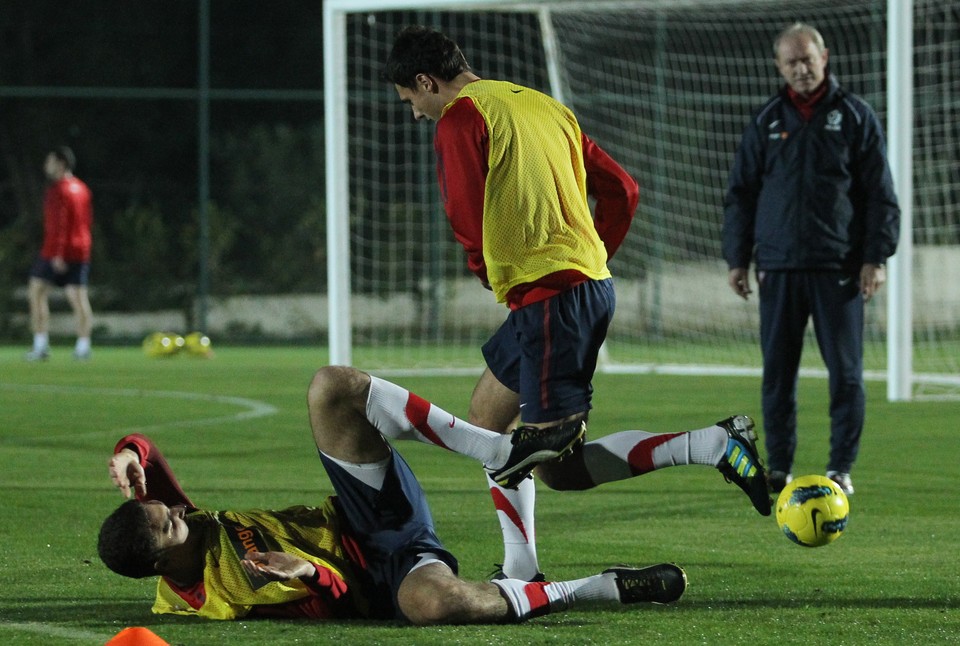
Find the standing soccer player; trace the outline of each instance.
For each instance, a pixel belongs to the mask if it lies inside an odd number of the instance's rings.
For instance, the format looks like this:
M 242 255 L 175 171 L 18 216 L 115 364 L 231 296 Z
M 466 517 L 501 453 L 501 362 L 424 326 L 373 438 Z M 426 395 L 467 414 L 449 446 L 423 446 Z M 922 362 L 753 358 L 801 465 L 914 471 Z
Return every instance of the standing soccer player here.
M 54 286 L 63 287 L 74 314 L 77 338 L 73 355 L 76 360 L 88 360 L 91 355 L 92 311 L 89 300 L 87 286 L 89 274 L 92 242 L 91 228 L 93 215 L 91 192 L 85 183 L 73 175 L 75 156 L 70 148 L 63 146 L 50 151 L 45 158 L 44 171 L 49 183 L 43 202 L 44 232 L 42 247 L 30 271 L 28 290 L 31 324 L 34 337 L 32 350 L 25 355 L 27 361 L 43 361 L 49 358 L 49 291 Z
M 696 463 L 717 466 L 748 493 L 760 513 L 770 514 L 770 503 L 752 440 L 752 421 L 740 415 L 697 432 L 665 437 L 632 430 L 582 445 L 592 394 L 592 378 L 615 306 L 614 284 L 606 263 L 623 242 L 638 204 L 638 183 L 582 131 L 571 110 L 537 90 L 507 82 L 482 79 L 472 72 L 457 44 L 439 31 L 414 25 L 399 33 L 382 73 L 417 120 L 425 117 L 436 122 L 437 173 L 446 212 L 455 236 L 466 250 L 468 267 L 509 311 L 506 321 L 482 349 L 487 366 L 472 395 L 469 420 L 479 426 L 513 434 L 515 445 L 546 436 L 555 437 L 553 457 L 570 457 L 541 464 L 536 473 L 554 489 L 587 489 L 602 483 L 632 477 L 667 465 Z M 534 483 L 527 477 L 534 464 L 487 471 L 490 488 L 501 522 L 506 550 L 503 574 L 528 581 L 539 576 L 533 519 Z M 597 201 L 593 213 L 587 195 Z

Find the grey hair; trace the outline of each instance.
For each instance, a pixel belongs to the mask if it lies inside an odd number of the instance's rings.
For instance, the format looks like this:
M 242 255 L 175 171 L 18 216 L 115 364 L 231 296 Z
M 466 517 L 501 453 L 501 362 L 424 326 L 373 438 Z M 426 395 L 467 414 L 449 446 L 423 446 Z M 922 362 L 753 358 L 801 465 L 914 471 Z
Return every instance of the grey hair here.
M 811 25 L 801 22 L 795 22 L 784 29 L 778 34 L 773 43 L 773 48 L 774 58 L 777 58 L 779 54 L 779 46 L 783 39 L 799 35 L 807 35 L 816 46 L 819 52 L 823 52 L 825 48 L 824 39 L 818 30 Z

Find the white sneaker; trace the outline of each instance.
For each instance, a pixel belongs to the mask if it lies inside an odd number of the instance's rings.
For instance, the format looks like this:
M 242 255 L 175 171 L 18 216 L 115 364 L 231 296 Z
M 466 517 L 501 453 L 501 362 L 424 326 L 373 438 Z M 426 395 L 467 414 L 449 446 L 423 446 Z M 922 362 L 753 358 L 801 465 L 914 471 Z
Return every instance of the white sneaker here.
M 853 486 L 851 477 L 849 473 L 833 471 L 827 471 L 825 476 L 834 481 L 847 496 L 853 495 L 855 490 Z
M 49 349 L 45 347 L 44 349 L 32 350 L 24 355 L 24 360 L 30 362 L 34 362 L 45 361 L 49 359 Z

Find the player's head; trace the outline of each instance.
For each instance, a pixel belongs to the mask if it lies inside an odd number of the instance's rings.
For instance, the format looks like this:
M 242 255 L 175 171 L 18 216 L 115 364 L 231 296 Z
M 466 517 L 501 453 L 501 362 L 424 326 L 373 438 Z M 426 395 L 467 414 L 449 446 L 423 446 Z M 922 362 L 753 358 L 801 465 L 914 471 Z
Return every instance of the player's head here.
M 114 572 L 131 578 L 142 578 L 162 573 L 165 557 L 169 549 L 185 544 L 189 531 L 184 516 L 184 507 L 168 507 L 162 503 L 154 501 L 143 503 L 132 500 L 124 503 L 105 520 L 101 527 L 98 543 L 98 554 L 106 566 Z
M 418 74 L 425 74 L 446 82 L 451 81 L 463 72 L 472 71 L 456 42 L 441 32 L 424 26 L 409 26 L 398 33 L 382 72 L 383 79 L 402 87 L 415 88 Z
M 134 499 L 124 503 L 105 519 L 101 527 L 98 542 L 98 553 L 104 564 L 115 573 L 132 578 L 140 578 L 157 575 L 154 566 L 160 551 L 150 525 L 144 505 Z
M 792 89 L 802 96 L 808 96 L 820 86 L 826 75 L 829 52 L 824 43 L 822 35 L 813 27 L 804 23 L 797 22 L 782 30 L 775 39 L 773 44 L 775 62 L 780 73 Z
M 76 164 L 76 159 L 72 149 L 66 146 L 59 146 L 50 150 L 47 155 L 44 164 L 44 173 L 51 179 L 59 179 L 68 173 L 72 173 Z

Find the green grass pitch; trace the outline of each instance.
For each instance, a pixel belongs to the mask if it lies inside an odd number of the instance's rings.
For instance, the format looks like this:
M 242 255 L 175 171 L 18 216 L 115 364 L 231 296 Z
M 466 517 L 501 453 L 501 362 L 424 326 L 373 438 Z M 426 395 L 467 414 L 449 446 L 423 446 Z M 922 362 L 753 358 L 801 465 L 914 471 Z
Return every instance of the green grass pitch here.
M 413 628 L 397 624 L 272 621 L 215 622 L 151 615 L 154 582 L 118 578 L 101 565 L 94 550 L 99 523 L 122 499 L 107 479 L 106 464 L 116 439 L 138 430 L 156 439 L 195 502 L 214 509 L 318 503 L 331 489 L 315 455 L 305 413 L 305 390 L 313 371 L 325 361 L 325 351 L 311 348 L 218 348 L 215 359 L 150 360 L 133 348 L 98 348 L 91 363 L 73 363 L 66 348 L 41 365 L 22 362 L 23 348 L 0 348 L 0 542 L 0 642 L 14 644 L 102 644 L 126 626 L 146 626 L 173 644 L 597 644 L 934 644 L 960 641 L 960 515 L 958 511 L 960 402 L 887 403 L 882 383 L 868 383 L 868 423 L 857 468 L 849 529 L 835 544 L 813 550 L 794 545 L 781 535 L 774 520 L 756 515 L 745 496 L 710 467 L 677 467 L 585 492 L 554 492 L 539 486 L 537 527 L 542 567 L 552 579 L 592 574 L 612 565 L 674 561 L 686 568 L 690 587 L 677 605 L 561 612 L 520 625 Z M 700 428 L 735 412 L 759 416 L 759 382 L 756 378 L 599 376 L 589 434 L 594 437 L 625 429 L 672 431 Z M 482 581 L 502 556 L 499 529 L 481 471 L 467 459 L 424 445 L 407 441 L 397 445 L 419 475 L 432 506 L 440 536 L 460 559 L 464 577 Z M 826 382 L 811 378 L 801 382 L 801 437 L 795 473 L 822 473 L 827 453 Z M 474 377 L 403 377 L 394 380 L 459 415 L 465 415 Z

